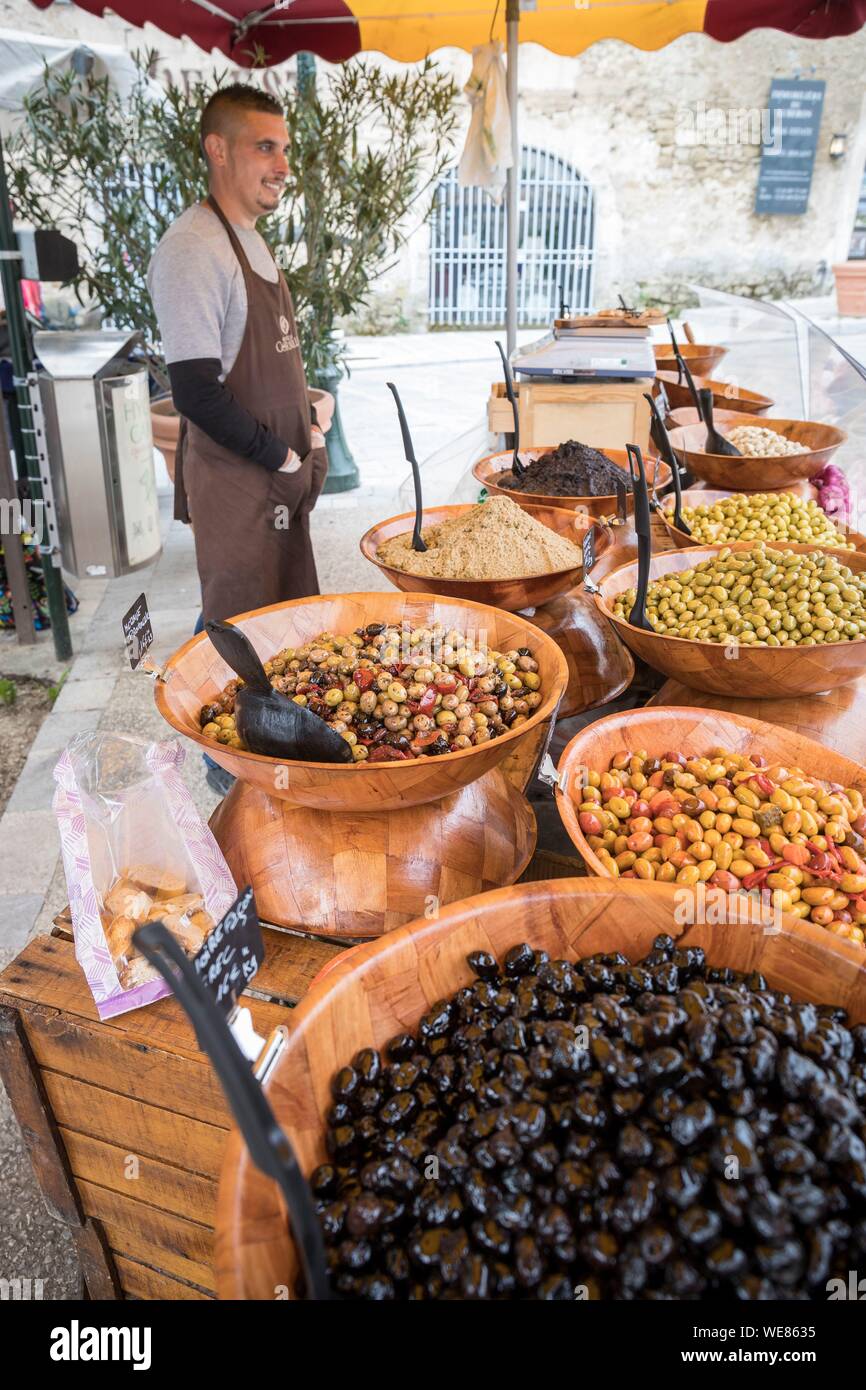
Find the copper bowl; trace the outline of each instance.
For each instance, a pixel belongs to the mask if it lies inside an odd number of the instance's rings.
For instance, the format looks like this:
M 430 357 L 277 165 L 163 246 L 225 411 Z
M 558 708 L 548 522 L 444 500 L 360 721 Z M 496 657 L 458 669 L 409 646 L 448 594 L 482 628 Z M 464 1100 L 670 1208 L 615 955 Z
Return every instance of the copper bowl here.
M 842 429 L 818 422 L 740 415 L 735 422 L 737 427 L 751 425 L 772 430 L 790 440 L 807 446 L 808 453 L 778 456 L 729 456 L 705 452 L 706 428 L 703 424 L 680 426 L 669 432 L 670 443 L 679 461 L 695 476 L 721 490 L 750 492 L 780 489 L 793 482 L 807 481 L 820 472 L 847 437 Z M 734 425 L 726 421 L 716 426 L 726 437 Z
M 680 347 L 681 356 L 687 364 L 692 375 L 706 377 L 711 375 L 713 369 L 729 350 L 723 346 L 682 343 Z M 669 343 L 658 343 L 653 346 L 657 372 L 677 372 L 677 360 Z
M 473 476 L 493 495 L 504 495 L 527 509 L 537 506 L 544 506 L 574 510 L 596 519 L 616 516 L 618 501 L 616 494 L 597 496 L 561 496 L 527 493 L 500 487 L 496 483 L 497 475 L 511 470 L 513 450 L 489 455 L 478 461 L 472 468 Z M 644 457 L 650 491 L 656 485 L 662 491 L 672 483 L 671 469 L 653 453 L 647 452 Z M 628 476 L 628 456 L 625 450 L 605 448 L 599 450 Z M 523 461 L 534 460 L 558 446 L 547 445 L 519 451 Z M 633 513 L 633 495 L 629 492 L 626 496 L 627 513 Z
M 378 523 L 361 536 L 360 551 L 397 588 L 405 592 L 434 592 L 457 599 L 464 598 L 514 612 L 538 606 L 576 586 L 583 577 L 583 565 L 544 574 L 495 580 L 453 579 L 417 575 L 383 564 L 376 555 L 383 542 L 395 536 L 412 532 L 416 513 L 410 512 Z M 596 556 L 600 554 L 612 544 L 612 534 L 609 528 L 564 508 L 526 505 L 522 508 L 536 520 L 580 547 L 588 530 L 593 529 Z M 430 526 L 454 518 L 471 510 L 474 504 L 462 504 L 424 510 L 423 525 Z
M 765 415 L 775 403 L 772 398 L 744 388 L 710 378 L 692 375 L 696 389 L 711 389 L 713 396 L 714 419 L 719 420 L 725 415 L 744 413 L 752 415 Z M 676 370 L 670 371 L 657 371 L 656 380 L 664 388 L 672 412 L 680 408 L 693 406 L 691 393 L 685 381 L 678 382 Z
M 791 647 L 779 647 L 739 645 L 733 660 L 724 644 L 672 636 L 639 628 L 613 614 L 613 602 L 621 592 L 636 587 L 639 562 L 633 561 L 621 566 L 599 580 L 595 600 L 600 612 L 613 624 L 619 636 L 633 652 L 653 668 L 696 689 L 743 698 L 757 691 L 763 699 L 786 698 L 798 694 L 815 694 L 840 686 L 866 673 L 866 637 L 847 642 Z M 726 548 L 736 552 L 754 549 L 754 542 L 669 550 L 653 556 L 650 566 L 650 582 L 670 572 L 690 569 Z M 866 553 L 821 547 L 822 552 L 836 557 L 856 574 L 866 572 Z M 816 550 L 816 546 L 790 544 L 780 548 L 805 553 Z
M 174 729 L 199 745 L 211 758 L 237 778 L 252 783 L 272 797 L 321 810 L 361 812 L 401 809 L 437 800 L 472 783 L 516 751 L 524 739 L 554 717 L 569 678 L 566 660 L 554 640 L 527 620 L 486 605 L 425 594 L 374 592 L 315 596 L 254 610 L 231 619 L 250 639 L 264 661 L 285 645 L 299 645 L 324 632 L 349 633 L 373 620 L 426 627 L 438 622 L 474 634 L 488 646 L 502 651 L 527 645 L 539 665 L 543 700 L 525 724 L 483 744 L 435 757 L 362 765 L 283 760 L 227 747 L 201 735 L 198 716 L 201 706 L 218 694 L 234 675 L 204 632 L 192 638 L 168 659 L 153 689 L 158 710 Z

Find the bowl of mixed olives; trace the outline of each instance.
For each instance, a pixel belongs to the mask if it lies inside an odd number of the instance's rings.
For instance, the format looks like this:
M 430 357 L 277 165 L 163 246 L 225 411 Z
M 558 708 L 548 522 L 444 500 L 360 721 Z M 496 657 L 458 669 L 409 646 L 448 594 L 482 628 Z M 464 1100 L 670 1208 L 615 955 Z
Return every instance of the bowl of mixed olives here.
M 569 835 L 591 872 L 626 880 L 633 878 L 746 895 L 745 906 L 792 913 L 866 950 L 866 767 L 795 732 L 737 714 L 672 706 L 639 710 L 600 719 L 580 732 L 566 747 L 560 761 L 557 806 Z
M 370 1301 L 475 1300 L 529 1301 L 826 1299 L 827 1282 L 866 1258 L 866 977 L 861 952 L 812 923 L 786 916 L 774 935 L 754 926 L 684 925 L 671 884 L 573 879 L 517 885 L 467 900 L 351 951 L 302 1000 L 265 1086 L 308 1180 L 322 1229 L 332 1298 Z M 217 1222 L 218 1292 L 222 1298 L 273 1299 L 275 1284 L 301 1299 L 298 1261 L 279 1196 L 233 1131 L 224 1157 Z
M 327 810 L 393 809 L 434 800 L 469 784 L 513 753 L 521 740 L 553 717 L 568 679 L 565 659 L 553 640 L 521 616 L 476 603 L 429 595 L 377 593 L 317 596 L 259 610 L 232 620 L 254 646 L 273 690 L 285 701 L 322 720 L 346 755 L 341 762 L 278 758 L 249 749 L 235 714 L 241 683 L 204 633 L 194 638 L 170 658 L 155 689 L 157 706 L 172 726 L 201 744 L 220 766 L 278 798 Z

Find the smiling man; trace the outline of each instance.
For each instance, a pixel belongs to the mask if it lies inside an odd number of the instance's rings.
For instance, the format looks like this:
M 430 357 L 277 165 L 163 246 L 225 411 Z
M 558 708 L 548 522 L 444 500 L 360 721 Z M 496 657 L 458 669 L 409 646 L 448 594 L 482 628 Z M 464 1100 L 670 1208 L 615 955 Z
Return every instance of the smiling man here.
M 289 288 L 255 222 L 279 206 L 288 171 L 286 125 L 278 102 L 260 90 L 236 84 L 215 92 L 201 115 L 201 147 L 208 166 L 209 197 L 180 215 L 162 237 L 148 268 L 148 285 L 159 323 L 175 404 L 183 419 L 175 480 L 175 518 L 193 523 L 204 619 L 223 620 L 250 609 L 319 592 L 307 521 L 325 480 L 327 462 L 323 436 L 312 416 Z

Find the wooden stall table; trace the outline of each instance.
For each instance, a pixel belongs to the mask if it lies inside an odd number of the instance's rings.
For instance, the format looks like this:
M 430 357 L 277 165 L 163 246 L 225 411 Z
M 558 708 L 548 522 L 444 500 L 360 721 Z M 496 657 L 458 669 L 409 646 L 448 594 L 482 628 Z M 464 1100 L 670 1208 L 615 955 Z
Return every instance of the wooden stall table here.
M 213 1251 L 217 1183 L 231 1119 L 220 1085 L 182 1009 L 170 998 L 101 1023 L 75 953 L 69 919 L 62 913 L 52 934 L 35 937 L 0 976 L 0 1071 L 49 1212 L 69 1229 L 78 1250 L 84 1290 L 91 1299 L 125 1298 L 198 1300 L 215 1298 Z M 290 1019 L 290 1012 L 322 968 L 345 948 L 344 944 L 264 924 L 266 957 L 252 988 L 243 995 L 257 1031 L 264 1036 Z M 569 878 L 584 871 L 578 859 L 537 851 L 522 879 Z M 522 792 L 528 784 L 543 746 L 541 737 L 501 766 Z
M 866 675 L 852 682 L 821 694 L 805 696 L 800 695 L 785 699 L 762 699 L 755 693 L 744 699 L 695 690 L 675 680 L 669 680 L 648 703 L 652 705 L 667 705 L 708 708 L 743 715 L 796 731 L 860 763 L 866 764 Z

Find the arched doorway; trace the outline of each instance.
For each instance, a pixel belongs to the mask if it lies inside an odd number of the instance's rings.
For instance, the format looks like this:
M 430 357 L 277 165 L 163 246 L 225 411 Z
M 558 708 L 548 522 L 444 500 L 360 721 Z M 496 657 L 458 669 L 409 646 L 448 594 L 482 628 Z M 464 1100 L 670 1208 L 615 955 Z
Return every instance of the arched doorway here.
M 591 185 L 566 161 L 548 151 L 524 145 L 521 150 L 519 198 L 517 312 L 520 326 L 547 324 L 560 303 L 560 293 L 573 312 L 587 309 L 592 305 L 594 269 L 594 205 Z M 431 222 L 428 301 L 428 319 L 432 325 L 478 326 L 504 324 L 506 299 L 506 215 L 504 201 L 498 208 L 483 189 L 459 187 L 456 166 L 440 181 L 435 194 Z

